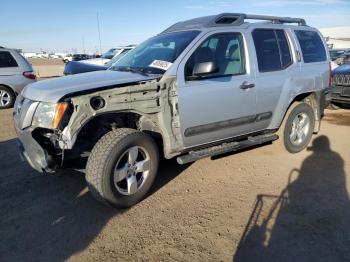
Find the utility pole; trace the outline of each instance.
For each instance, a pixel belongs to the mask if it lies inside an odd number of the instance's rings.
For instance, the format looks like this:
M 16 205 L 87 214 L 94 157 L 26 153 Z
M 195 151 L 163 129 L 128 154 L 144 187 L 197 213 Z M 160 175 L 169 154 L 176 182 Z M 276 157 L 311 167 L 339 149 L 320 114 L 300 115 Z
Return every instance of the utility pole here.
M 101 38 L 100 27 L 99 14 L 97 11 L 97 23 L 98 33 L 99 39 L 100 51 L 100 55 L 102 55 L 102 45 Z
M 85 50 L 86 52 L 85 47 L 85 43 L 83 35 L 82 37 L 82 43 L 83 51 L 84 55 L 86 53 Z

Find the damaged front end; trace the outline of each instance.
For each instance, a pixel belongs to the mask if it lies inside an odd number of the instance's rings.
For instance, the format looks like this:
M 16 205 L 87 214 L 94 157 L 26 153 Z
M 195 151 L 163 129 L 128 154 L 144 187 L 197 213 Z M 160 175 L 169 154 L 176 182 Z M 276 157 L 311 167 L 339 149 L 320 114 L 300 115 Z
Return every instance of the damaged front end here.
M 166 158 L 170 158 L 180 153 L 183 146 L 179 123 L 177 88 L 175 77 L 162 77 L 164 78 L 116 85 L 65 95 L 55 106 L 55 112 L 51 117 L 56 126 L 47 127 L 47 124 L 36 121 L 36 115 L 40 106 L 40 102 L 35 102 L 21 97 L 15 107 L 14 118 L 19 141 L 19 146 L 21 153 L 34 169 L 40 172 L 51 172 L 63 166 L 66 160 L 77 158 L 88 155 L 96 142 L 106 133 L 114 129 L 122 127 L 134 128 L 148 133 L 160 140 Z M 58 105 L 66 105 L 66 107 L 57 109 Z M 62 110 L 56 120 L 57 110 Z M 31 125 L 27 126 L 29 121 Z
M 59 146 L 58 142 L 61 136 L 61 130 L 69 121 L 69 115 L 71 114 L 72 110 L 69 103 L 59 103 L 55 104 L 51 103 L 46 103 L 35 101 L 19 96 L 16 101 L 13 114 L 14 118 L 15 128 L 18 137 L 17 141 L 21 157 L 27 160 L 30 165 L 39 172 L 53 172 L 61 164 L 63 156 L 62 151 L 63 151 Z

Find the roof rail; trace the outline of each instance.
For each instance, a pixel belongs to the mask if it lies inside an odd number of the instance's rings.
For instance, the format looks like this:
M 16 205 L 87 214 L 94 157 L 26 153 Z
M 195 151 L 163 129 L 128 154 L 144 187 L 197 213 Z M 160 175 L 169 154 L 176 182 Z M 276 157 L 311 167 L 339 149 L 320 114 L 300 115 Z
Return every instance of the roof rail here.
M 243 24 L 245 19 L 260 20 L 270 21 L 275 24 L 291 23 L 295 23 L 301 26 L 305 26 L 306 24 L 305 20 L 301 18 L 282 17 L 276 16 L 256 15 L 252 14 L 234 13 L 223 13 L 216 16 L 215 15 L 213 20 L 209 22 L 207 26 L 221 26 L 225 24 L 232 26 L 239 25 Z
M 266 20 L 276 24 L 291 23 L 295 23 L 299 25 L 300 26 L 305 26 L 306 24 L 305 20 L 301 18 L 282 17 L 277 16 L 273 16 L 257 15 L 246 14 L 245 17 L 245 19 L 262 20 Z
M 238 26 L 244 23 L 246 19 L 270 21 L 275 24 L 294 23 L 298 24 L 300 26 L 305 26 L 306 24 L 305 20 L 301 18 L 282 17 L 274 16 L 256 15 L 240 13 L 223 13 L 218 15 L 208 16 L 196 18 L 185 21 L 179 22 L 171 26 L 161 33 L 165 33 L 183 30 L 198 29 L 210 27 L 229 26 Z

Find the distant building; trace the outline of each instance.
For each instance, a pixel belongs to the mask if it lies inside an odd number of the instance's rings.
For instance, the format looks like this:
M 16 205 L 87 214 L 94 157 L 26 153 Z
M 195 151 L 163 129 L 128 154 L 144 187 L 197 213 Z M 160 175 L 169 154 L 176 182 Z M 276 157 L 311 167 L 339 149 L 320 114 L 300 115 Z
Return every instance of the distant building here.
M 339 48 L 341 49 L 346 48 L 350 48 L 350 26 L 344 26 L 340 27 L 335 27 L 323 28 L 319 29 L 325 38 L 330 49 L 335 49 Z

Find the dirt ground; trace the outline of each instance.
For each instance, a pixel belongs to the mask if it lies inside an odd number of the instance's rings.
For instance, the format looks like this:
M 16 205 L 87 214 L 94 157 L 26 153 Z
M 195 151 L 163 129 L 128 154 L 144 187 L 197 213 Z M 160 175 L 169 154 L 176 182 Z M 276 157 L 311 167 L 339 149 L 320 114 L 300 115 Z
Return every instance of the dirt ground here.
M 30 58 L 29 61 L 32 65 L 35 72 L 38 78 L 44 79 L 47 78 L 61 76 L 63 75 L 64 67 L 64 62 L 60 59 L 56 59 L 36 58 Z
M 60 66 L 64 65 L 64 63 L 62 59 L 57 59 L 59 58 L 54 59 L 38 58 L 29 58 L 28 61 L 34 66 L 45 66 L 60 65 Z
M 103 206 L 92 198 L 86 187 L 83 172 L 66 171 L 54 176 L 46 176 L 33 171 L 18 155 L 10 120 L 11 109 L 0 113 L 0 261 L 166 261 L 170 260 L 183 261 L 350 261 L 350 201 L 349 197 L 350 183 L 350 110 L 327 111 L 325 120 L 322 124 L 322 130 L 314 139 L 308 150 L 294 155 L 285 152 L 274 144 L 215 159 L 205 159 L 186 166 L 178 166 L 175 161 L 163 161 L 156 183 L 150 195 L 142 202 L 127 210 L 116 210 Z

